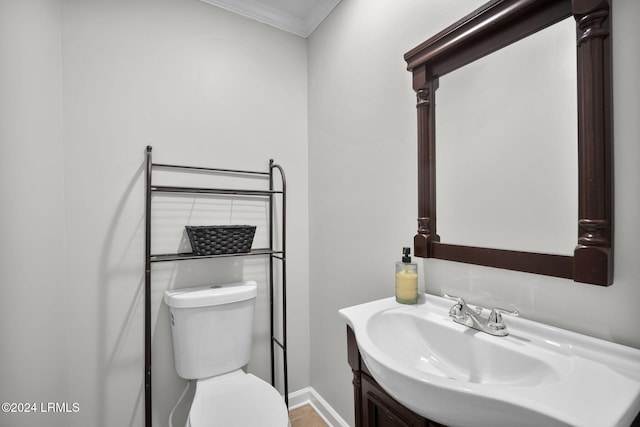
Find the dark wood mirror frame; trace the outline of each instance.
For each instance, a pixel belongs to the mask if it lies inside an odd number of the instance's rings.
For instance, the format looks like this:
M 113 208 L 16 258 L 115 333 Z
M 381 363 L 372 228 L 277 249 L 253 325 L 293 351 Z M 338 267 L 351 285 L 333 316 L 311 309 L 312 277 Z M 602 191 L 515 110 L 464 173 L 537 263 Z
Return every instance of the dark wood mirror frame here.
M 492 0 L 405 54 L 408 70 L 413 73 L 413 88 L 417 95 L 418 131 L 418 230 L 414 240 L 414 255 L 420 257 L 441 259 L 572 279 L 577 282 L 608 286 L 613 283 L 613 227 L 612 220 L 613 190 L 611 73 L 610 0 Z M 578 102 L 578 239 L 572 256 L 558 255 L 464 246 L 442 243 L 436 231 L 435 140 L 435 96 L 439 77 L 571 16 L 576 19 Z

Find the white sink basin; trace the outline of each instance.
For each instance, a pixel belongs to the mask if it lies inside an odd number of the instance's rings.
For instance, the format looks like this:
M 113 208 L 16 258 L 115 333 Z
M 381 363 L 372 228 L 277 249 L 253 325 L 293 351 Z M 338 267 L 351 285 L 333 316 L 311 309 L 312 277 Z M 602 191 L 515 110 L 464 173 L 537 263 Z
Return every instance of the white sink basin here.
M 390 395 L 413 411 L 429 419 L 450 426 L 510 426 L 583 426 L 588 427 L 629 426 L 640 409 L 640 350 L 600 340 L 524 319 L 504 316 L 510 334 L 505 337 L 495 337 L 453 322 L 448 313 L 453 301 L 425 294 L 418 305 L 409 306 L 396 303 L 394 297 L 339 310 L 355 333 L 363 360 L 376 380 Z

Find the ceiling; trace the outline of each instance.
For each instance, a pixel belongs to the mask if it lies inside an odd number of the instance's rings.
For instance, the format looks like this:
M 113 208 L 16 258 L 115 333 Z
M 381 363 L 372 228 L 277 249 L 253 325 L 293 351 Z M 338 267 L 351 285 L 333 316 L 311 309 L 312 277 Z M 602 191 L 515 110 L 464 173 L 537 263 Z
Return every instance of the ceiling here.
M 202 1 L 272 26 L 304 38 L 308 37 L 341 0 L 200 0 Z

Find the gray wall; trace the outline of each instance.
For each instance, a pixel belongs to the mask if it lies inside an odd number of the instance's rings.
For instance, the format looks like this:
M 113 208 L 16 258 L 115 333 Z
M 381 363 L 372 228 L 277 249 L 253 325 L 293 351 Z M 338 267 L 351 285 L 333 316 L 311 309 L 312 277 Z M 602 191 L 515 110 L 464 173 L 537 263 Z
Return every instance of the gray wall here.
M 289 344 L 290 391 L 308 386 L 308 255 L 306 45 L 303 39 L 195 0 L 29 0 L 1 3 L 0 82 L 2 221 L 1 258 L 2 290 L 0 370 L 0 401 L 78 402 L 79 413 L 33 416 L 0 414 L 1 426 L 142 426 L 143 400 L 144 148 L 151 144 L 156 162 L 265 170 L 271 157 L 284 167 L 288 177 Z M 264 378 L 269 378 L 268 297 L 266 289 L 266 259 L 241 260 L 154 265 L 152 298 L 154 425 L 167 425 L 168 414 L 186 383 L 175 375 L 166 307 L 161 301 L 164 289 L 252 278 L 259 282 L 253 357 L 248 369 Z M 154 229 L 154 241 L 176 250 L 181 242 L 182 216 Z M 176 205 L 158 203 L 157 225 L 177 211 Z M 235 216 L 253 220 L 242 203 L 234 205 Z M 179 198 L 189 214 L 194 200 Z M 202 215 L 216 207 L 200 208 Z
M 59 4 L 48 0 L 34 0 L 22 2 L 0 1 L 0 130 L 0 193 L 2 197 L 0 213 L 0 282 L 2 289 L 0 303 L 0 402 L 35 402 L 39 411 L 41 402 L 64 402 L 69 399 L 66 362 L 67 346 L 66 315 L 64 191 L 62 131 L 62 106 Z M 0 414 L 0 424 L 15 426 L 43 425 L 66 426 L 63 417 L 44 413 L 28 414 Z
M 345 326 L 336 313 L 339 308 L 393 295 L 393 264 L 400 256 L 402 246 L 411 246 L 416 227 L 416 114 L 410 74 L 405 69 L 403 54 L 460 17 L 479 6 L 484 1 L 413 1 L 394 2 L 352 0 L 341 3 L 309 40 L 309 85 L 310 221 L 311 343 L 311 384 L 346 420 L 353 421 L 351 375 L 346 362 Z M 635 43 L 640 37 L 634 18 L 640 15 L 640 4 L 633 0 L 616 0 L 613 6 L 615 197 L 615 282 L 607 288 L 574 283 L 572 281 L 428 259 L 419 261 L 422 289 L 435 294 L 446 292 L 488 305 L 516 306 L 525 317 L 634 347 L 640 347 L 640 312 L 636 309 L 640 296 L 640 269 L 638 248 L 640 197 L 638 190 L 640 147 L 638 143 L 640 107 L 638 103 L 640 60 Z

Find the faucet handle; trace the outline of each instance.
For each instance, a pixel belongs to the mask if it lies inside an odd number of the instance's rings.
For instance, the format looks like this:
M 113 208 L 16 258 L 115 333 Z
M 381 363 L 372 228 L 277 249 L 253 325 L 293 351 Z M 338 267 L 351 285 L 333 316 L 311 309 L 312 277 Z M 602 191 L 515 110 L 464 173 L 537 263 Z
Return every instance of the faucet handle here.
M 447 293 L 443 293 L 443 297 L 444 297 L 448 299 L 456 301 L 456 302 L 462 306 L 466 305 L 466 304 L 463 298 L 449 295 Z
M 449 313 L 451 317 L 459 320 L 463 320 L 465 318 L 465 314 L 463 313 L 463 309 L 466 305 L 465 301 L 459 297 L 451 296 L 443 292 L 443 297 L 456 301 L 456 303 L 450 308 Z
M 457 303 L 453 308 L 452 306 L 452 310 L 458 307 L 458 311 L 462 310 L 463 307 L 467 307 L 469 309 L 473 310 L 477 315 L 481 315 L 483 311 L 483 307 L 475 305 L 470 306 L 465 302 L 463 298 L 449 295 L 443 292 L 443 296 L 446 298 L 456 301 Z
M 499 308 L 495 308 L 490 311 L 488 321 L 488 325 L 492 327 L 500 328 L 505 326 L 502 320 L 502 314 L 505 314 L 513 316 L 519 316 L 519 312 L 517 310 L 511 311 Z

